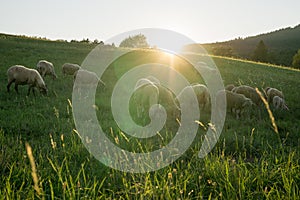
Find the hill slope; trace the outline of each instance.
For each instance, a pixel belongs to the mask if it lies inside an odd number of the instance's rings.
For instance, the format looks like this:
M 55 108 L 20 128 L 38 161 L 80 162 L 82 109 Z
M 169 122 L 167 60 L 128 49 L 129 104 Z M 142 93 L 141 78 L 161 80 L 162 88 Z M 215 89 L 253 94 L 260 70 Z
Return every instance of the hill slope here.
M 225 56 L 231 56 L 248 59 L 251 59 L 254 51 L 261 39 L 264 42 L 268 50 L 268 62 L 280 65 L 291 66 L 293 56 L 297 51 L 300 47 L 300 24 L 292 28 L 290 27 L 267 33 L 258 35 L 245 38 L 244 39 L 240 38 L 233 40 L 222 42 L 212 43 L 206 44 L 202 44 L 207 50 L 210 54 Z

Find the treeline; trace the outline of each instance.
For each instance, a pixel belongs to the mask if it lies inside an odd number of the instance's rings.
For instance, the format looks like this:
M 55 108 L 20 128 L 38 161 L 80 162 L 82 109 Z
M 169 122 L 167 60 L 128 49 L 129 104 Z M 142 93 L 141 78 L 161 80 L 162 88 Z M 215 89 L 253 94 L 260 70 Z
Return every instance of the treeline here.
M 227 56 L 247 59 L 257 61 L 266 62 L 274 64 L 289 66 L 300 68 L 300 66 L 294 63 L 298 63 L 293 60 L 295 58 L 297 53 L 300 48 L 300 24 L 292 28 L 291 27 L 282 29 L 272 32 L 250 37 L 244 38 L 238 38 L 229 41 L 206 44 L 201 45 L 211 54 L 223 56 Z M 193 48 L 192 44 L 189 48 Z
M 83 38 L 82 40 L 78 40 L 74 39 L 70 40 L 71 41 L 61 39 L 53 40 L 49 39 L 45 37 L 32 36 L 18 35 L 12 35 L 8 34 L 0 33 L 0 39 L 13 40 L 17 40 L 24 39 L 28 41 L 33 41 L 37 40 L 42 41 L 56 42 L 73 43 L 79 43 L 96 44 L 104 44 L 104 42 L 97 39 L 93 40 L 91 40 L 87 38 Z
M 12 41 L 23 40 L 34 42 L 35 41 L 56 42 L 67 43 L 77 43 L 92 44 L 99 45 L 97 44 L 104 45 L 109 45 L 113 47 L 115 47 L 115 43 L 110 44 L 106 44 L 102 41 L 97 40 L 99 39 L 91 40 L 87 38 L 83 38 L 82 40 L 77 40 L 73 39 L 69 41 L 61 39 L 56 40 L 52 40 L 48 39 L 45 37 L 27 36 L 23 35 L 13 35 L 0 33 L 0 39 L 8 40 Z M 145 35 L 141 34 L 137 34 L 123 39 L 120 44 L 119 47 L 133 48 L 149 48 L 150 46 L 147 41 L 147 39 Z

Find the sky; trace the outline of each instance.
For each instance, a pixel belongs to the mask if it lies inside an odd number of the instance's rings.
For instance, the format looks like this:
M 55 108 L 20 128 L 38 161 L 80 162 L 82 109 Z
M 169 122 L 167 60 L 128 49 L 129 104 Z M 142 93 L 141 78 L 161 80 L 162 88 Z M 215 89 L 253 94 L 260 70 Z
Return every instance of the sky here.
M 159 28 L 166 29 L 177 32 L 186 36 L 196 42 L 201 43 L 219 42 L 237 38 L 251 36 L 276 30 L 287 27 L 293 27 L 300 24 L 300 0 L 294 0 L 206 0 L 208 1 L 197 0 L 84 0 L 0 0 L 0 33 L 4 33 L 29 36 L 44 37 L 54 40 L 61 39 L 70 41 L 71 39 L 81 40 L 85 38 L 92 40 L 96 39 L 106 41 L 112 37 L 121 33 L 143 28 Z

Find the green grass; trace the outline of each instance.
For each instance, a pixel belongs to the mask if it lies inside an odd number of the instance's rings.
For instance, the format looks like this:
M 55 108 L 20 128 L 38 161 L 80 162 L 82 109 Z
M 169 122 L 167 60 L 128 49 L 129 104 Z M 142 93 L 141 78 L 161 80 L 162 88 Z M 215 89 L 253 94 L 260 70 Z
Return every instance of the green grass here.
M 0 199 L 164 199 L 299 199 L 300 193 L 300 120 L 299 93 L 300 75 L 299 71 L 222 58 L 213 58 L 220 71 L 225 84 L 246 84 L 260 88 L 272 86 L 283 90 L 290 111 L 273 111 L 279 131 L 278 135 L 274 131 L 267 113 L 264 109 L 259 117 L 254 110 L 250 119 L 237 120 L 228 113 L 220 140 L 210 154 L 203 159 L 197 158 L 204 132 L 201 126 L 192 146 L 176 161 L 170 165 L 157 171 L 140 174 L 125 173 L 107 167 L 95 159 L 85 148 L 76 132 L 72 114 L 71 103 L 73 82 L 72 77 L 63 77 L 61 73 L 61 64 L 68 62 L 81 63 L 94 45 L 88 44 L 45 41 L 18 37 L 0 37 L 0 185 Z M 147 52 L 139 51 L 120 58 L 109 67 L 103 80 L 106 84 L 105 88 L 97 88 L 96 103 L 99 109 L 97 116 L 101 125 L 111 140 L 122 147 L 135 151 L 145 151 L 158 148 L 162 141 L 159 137 L 144 142 L 122 134 L 113 121 L 110 108 L 110 98 L 114 85 L 120 76 L 133 66 L 146 62 L 155 61 L 168 64 L 168 59 Z M 20 64 L 33 68 L 41 58 L 53 62 L 58 78 L 55 82 L 47 76 L 45 80 L 49 89 L 48 96 L 39 95 L 26 97 L 27 86 L 20 86 L 18 96 L 13 89 L 8 95 L 6 91 L 6 71 L 11 65 Z M 32 171 L 25 145 L 27 141 L 32 148 L 37 170 L 39 193 L 35 190 L 31 172 Z M 175 67 L 192 82 L 202 79 L 183 61 L 177 59 Z M 168 141 L 176 129 L 174 122 L 170 122 L 170 127 L 160 134 Z M 209 113 L 201 114 L 201 121 L 207 126 L 210 117 Z

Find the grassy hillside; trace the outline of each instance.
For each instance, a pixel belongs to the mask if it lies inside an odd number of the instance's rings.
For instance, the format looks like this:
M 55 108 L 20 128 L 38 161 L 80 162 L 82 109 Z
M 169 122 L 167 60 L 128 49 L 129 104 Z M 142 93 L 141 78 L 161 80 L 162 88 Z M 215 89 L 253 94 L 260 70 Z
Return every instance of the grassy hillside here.
M 252 59 L 254 51 L 259 42 L 262 40 L 266 46 L 268 50 L 268 57 L 267 59 L 269 63 L 277 64 L 278 65 L 291 66 L 293 57 L 297 52 L 298 49 L 300 49 L 300 25 L 299 25 L 292 28 L 290 27 L 278 30 L 271 32 L 249 37 L 244 38 L 238 38 L 234 40 L 227 41 L 208 44 L 202 44 L 207 49 L 209 53 L 216 55 L 226 56 L 230 56 L 247 59 Z
M 297 199 L 300 195 L 300 149 L 300 132 L 299 79 L 299 71 L 216 57 L 214 60 L 220 71 L 225 84 L 234 83 L 235 85 L 246 84 L 260 88 L 271 86 L 283 90 L 290 112 L 278 110 L 273 113 L 279 130 L 278 134 L 274 132 L 267 112 L 263 108 L 259 116 L 257 108 L 253 110 L 251 118 L 236 119 L 228 112 L 221 138 L 211 153 L 205 159 L 198 159 L 198 153 L 203 139 L 204 129 L 200 125 L 195 141 L 186 153 L 170 165 L 157 171 L 141 174 L 124 173 L 105 166 L 88 153 L 76 132 L 72 114 L 72 97 L 73 81 L 72 77 L 63 77 L 61 73 L 61 65 L 66 62 L 81 63 L 94 45 L 90 44 L 46 41 L 14 36 L 1 35 L 0 40 L 0 183 L 0 199 L 31 199 L 35 197 L 49 199 L 142 199 L 211 199 Z M 133 151 L 150 150 L 164 144 L 174 134 L 175 122 L 171 122 L 174 126 L 162 133 L 164 140 L 157 138 L 147 141 L 140 141 L 120 133 L 112 117 L 110 106 L 110 97 L 115 83 L 122 74 L 135 65 L 147 62 L 169 63 L 170 59 L 156 52 L 137 51 L 125 55 L 110 65 L 102 79 L 106 84 L 105 88 L 98 86 L 96 97 L 97 117 L 108 137 L 117 145 Z M 26 96 L 27 86 L 20 86 L 18 96 L 13 89 L 10 93 L 6 93 L 6 71 L 11 65 L 20 64 L 34 68 L 39 59 L 46 59 L 54 63 L 58 79 L 45 78 L 49 91 L 48 96 Z M 201 81 L 201 77 L 185 61 L 178 59 L 172 65 L 192 82 Z M 31 146 L 36 165 L 38 180 L 34 183 L 31 172 L 30 156 L 26 151 L 25 142 Z M 200 120 L 208 127 L 210 113 L 201 113 Z

